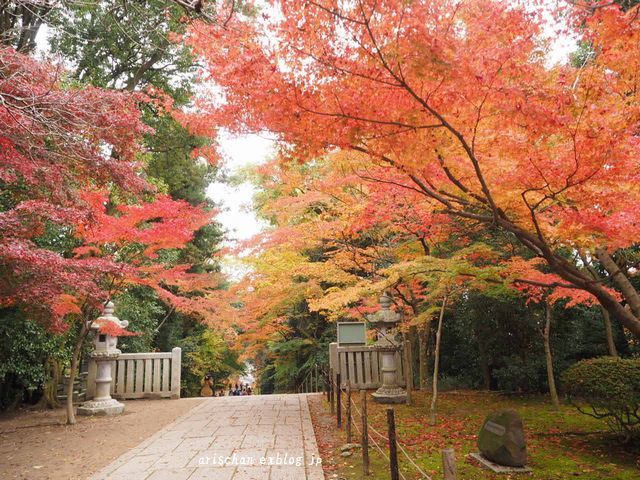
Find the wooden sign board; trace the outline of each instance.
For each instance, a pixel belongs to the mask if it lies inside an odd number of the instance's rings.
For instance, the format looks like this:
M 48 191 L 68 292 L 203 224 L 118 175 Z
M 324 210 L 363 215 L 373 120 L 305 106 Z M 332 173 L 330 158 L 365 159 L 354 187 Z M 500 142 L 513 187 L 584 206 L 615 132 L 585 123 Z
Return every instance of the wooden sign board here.
M 365 322 L 337 322 L 337 338 L 339 346 L 358 345 L 366 345 L 366 326 Z

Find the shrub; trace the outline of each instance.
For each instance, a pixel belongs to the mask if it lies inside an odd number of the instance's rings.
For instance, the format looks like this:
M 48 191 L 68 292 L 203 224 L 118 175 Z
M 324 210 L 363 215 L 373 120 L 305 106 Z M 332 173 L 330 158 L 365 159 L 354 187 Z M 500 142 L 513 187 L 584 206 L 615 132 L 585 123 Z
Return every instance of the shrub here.
M 623 437 L 624 441 L 629 441 L 640 423 L 640 359 L 622 359 L 614 357 L 602 357 L 594 359 L 583 360 L 571 366 L 563 375 L 562 379 L 564 390 L 574 405 L 581 412 L 599 419 L 604 419 L 612 430 Z M 584 408 L 585 403 L 589 407 L 590 411 Z
M 548 389 L 546 372 L 544 360 L 541 356 L 524 360 L 517 356 L 510 356 L 503 359 L 505 366 L 493 369 L 492 374 L 496 381 L 498 389 L 506 392 L 533 393 L 544 391 Z
M 470 390 L 475 388 L 478 386 L 467 376 L 454 376 L 442 375 L 438 380 L 438 390 L 443 391 Z M 429 381 L 426 383 L 430 383 Z
M 62 335 L 51 335 L 39 324 L 29 319 L 22 313 L 15 309 L 0 309 L 0 411 L 13 408 L 23 401 L 30 401 L 34 404 L 39 398 L 43 389 L 50 379 L 51 362 L 64 363 L 69 357 L 68 347 L 65 341 L 67 337 Z M 47 399 L 53 402 L 53 397 Z

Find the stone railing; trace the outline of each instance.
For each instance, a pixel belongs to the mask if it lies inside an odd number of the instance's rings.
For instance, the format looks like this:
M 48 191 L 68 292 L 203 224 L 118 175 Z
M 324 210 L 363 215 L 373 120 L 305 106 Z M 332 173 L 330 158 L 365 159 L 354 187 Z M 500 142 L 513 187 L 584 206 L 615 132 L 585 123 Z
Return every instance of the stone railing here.
M 346 346 L 340 347 L 335 342 L 330 344 L 329 359 L 329 367 L 333 370 L 334 378 L 334 382 L 338 372 L 341 377 L 341 388 L 346 388 L 349 381 L 352 389 L 375 389 L 381 386 L 381 352 L 374 346 Z M 404 374 L 404 365 L 402 349 L 396 353 L 396 365 L 399 366 L 396 372 L 396 377 L 397 384 L 403 387 L 406 385 Z
M 170 352 L 136 353 L 128 353 L 122 354 L 112 363 L 112 374 L 111 393 L 112 397 L 120 399 L 153 398 L 180 398 L 181 362 L 181 349 L 177 347 Z M 92 399 L 95 393 L 95 387 L 96 365 L 95 361 L 90 361 L 88 367 L 87 390 L 86 395 L 87 399 Z

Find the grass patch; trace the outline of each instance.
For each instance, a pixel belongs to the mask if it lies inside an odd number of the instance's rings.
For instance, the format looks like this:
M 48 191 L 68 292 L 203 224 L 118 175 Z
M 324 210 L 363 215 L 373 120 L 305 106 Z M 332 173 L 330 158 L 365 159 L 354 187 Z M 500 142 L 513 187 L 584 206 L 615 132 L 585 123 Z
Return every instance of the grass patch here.
M 442 393 L 439 398 L 439 413 L 436 426 L 429 425 L 429 411 L 430 395 L 423 392 L 414 392 L 414 406 L 399 405 L 395 407 L 398 437 L 417 464 L 434 479 L 442 479 L 441 449 L 454 448 L 456 455 L 459 479 L 504 479 L 510 477 L 495 475 L 474 465 L 465 456 L 477 451 L 476 442 L 479 430 L 486 415 L 495 410 L 511 408 L 519 412 L 524 421 L 530 466 L 534 471 L 533 475 L 521 477 L 544 480 L 575 478 L 587 480 L 617 479 L 622 480 L 637 480 L 640 476 L 640 448 L 621 446 L 607 430 L 603 422 L 581 414 L 570 406 L 563 406 L 556 412 L 545 397 L 527 396 L 505 396 L 484 392 L 454 392 Z M 352 457 L 342 458 L 338 447 L 334 449 L 335 473 L 337 479 L 389 479 L 388 463 L 376 449 L 370 447 L 371 469 L 372 475 L 363 477 L 360 451 L 356 450 Z M 375 404 L 369 395 L 369 424 L 386 436 L 386 405 Z M 400 454 L 401 469 L 407 480 L 421 478 L 415 468 Z M 344 429 L 338 433 L 339 442 L 347 442 Z M 353 394 L 355 406 L 360 406 L 360 394 Z M 379 440 L 386 453 L 388 445 Z M 355 441 L 359 441 L 358 432 L 354 429 Z M 328 413 L 326 399 L 323 404 Z

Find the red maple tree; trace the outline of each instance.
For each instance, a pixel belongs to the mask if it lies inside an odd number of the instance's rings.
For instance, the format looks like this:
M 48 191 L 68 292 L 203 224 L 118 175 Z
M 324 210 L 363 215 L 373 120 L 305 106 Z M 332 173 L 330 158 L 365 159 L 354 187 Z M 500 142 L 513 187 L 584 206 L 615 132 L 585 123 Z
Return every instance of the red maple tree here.
M 69 389 L 73 389 L 73 380 L 83 342 L 105 301 L 129 283 L 143 283 L 167 294 L 162 297 L 165 301 L 180 300 L 181 290 L 173 284 L 170 293 L 166 288 L 167 266 L 157 258 L 161 250 L 183 248 L 193 237 L 195 231 L 210 222 L 213 212 L 156 193 L 143 177 L 137 161 L 142 135 L 151 131 L 142 121 L 138 103 L 150 100 L 145 95 L 111 91 L 87 86 L 76 88 L 64 85 L 64 69 L 46 62 L 40 62 L 7 48 L 1 48 L 0 54 L 0 182 L 3 191 L 0 216 L 0 307 L 18 307 L 56 332 L 64 331 L 74 319 L 81 322 L 72 358 Z M 182 290 L 191 294 L 195 280 L 190 278 L 186 267 L 172 272 L 173 283 L 183 278 Z M 72 394 L 68 392 L 68 422 L 74 423 Z M 76 247 L 73 252 L 56 244 L 62 238 Z M 188 298 L 176 306 L 188 305 Z
M 236 14 L 226 25 L 196 25 L 188 37 L 195 51 L 207 61 L 209 77 L 222 89 L 221 101 L 210 107 L 210 120 L 237 131 L 272 131 L 281 139 L 283 157 L 308 162 L 339 150 L 350 157 L 353 172 L 376 172 L 376 182 L 387 182 L 419 196 L 420 210 L 453 218 L 472 229 L 485 224 L 515 239 L 535 257 L 533 262 L 513 261 L 513 271 L 536 288 L 558 288 L 582 301 L 585 296 L 594 298 L 636 336 L 640 338 L 640 295 L 629 280 L 634 265 L 616 265 L 615 251 L 635 246 L 640 232 L 638 175 L 640 102 L 637 97 L 640 27 L 637 7 L 625 12 L 613 3 L 591 11 L 566 3 L 549 12 L 540 1 L 534 9 L 494 0 L 409 2 L 359 0 L 350 2 L 292 0 L 270 2 L 277 15 L 247 16 Z M 564 64 L 550 66 L 547 57 L 551 16 L 579 19 L 564 32 L 589 41 L 596 53 L 580 67 Z M 589 263 L 599 263 L 606 275 L 593 276 Z

